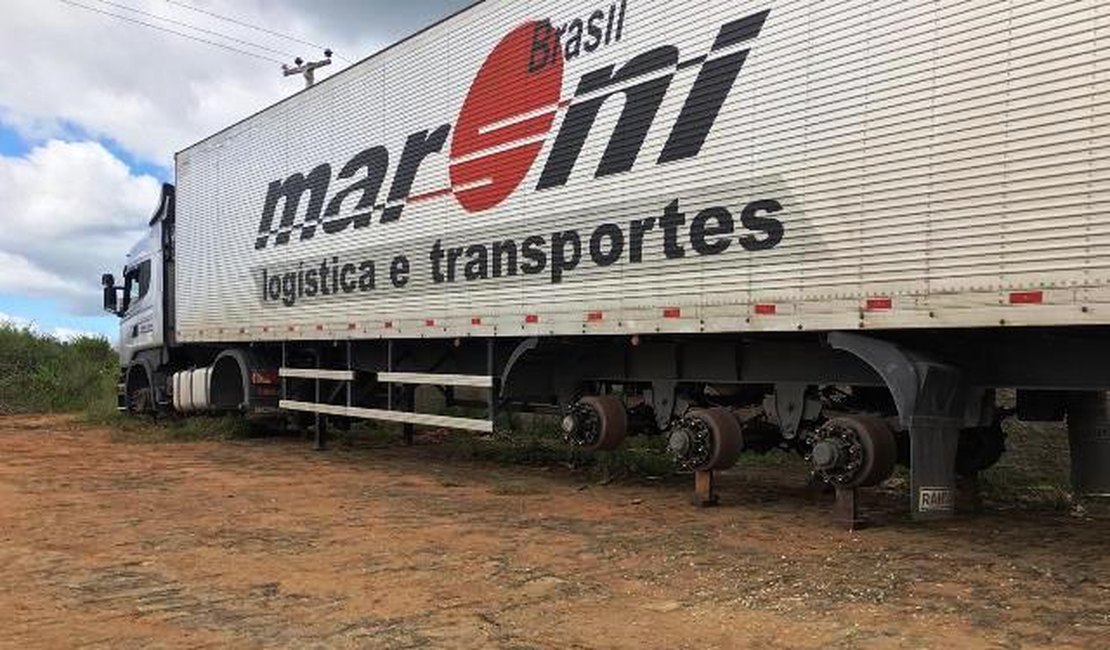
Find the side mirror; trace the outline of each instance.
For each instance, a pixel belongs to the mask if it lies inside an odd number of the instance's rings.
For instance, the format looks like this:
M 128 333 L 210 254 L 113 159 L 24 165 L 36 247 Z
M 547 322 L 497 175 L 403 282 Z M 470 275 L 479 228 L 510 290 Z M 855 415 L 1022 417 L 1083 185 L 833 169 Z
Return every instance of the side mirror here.
M 115 287 L 115 282 L 114 275 L 110 273 L 106 273 L 101 275 L 101 283 L 103 287 Z
M 104 310 L 113 314 L 118 314 L 118 304 L 116 287 L 109 285 L 103 286 L 103 308 Z

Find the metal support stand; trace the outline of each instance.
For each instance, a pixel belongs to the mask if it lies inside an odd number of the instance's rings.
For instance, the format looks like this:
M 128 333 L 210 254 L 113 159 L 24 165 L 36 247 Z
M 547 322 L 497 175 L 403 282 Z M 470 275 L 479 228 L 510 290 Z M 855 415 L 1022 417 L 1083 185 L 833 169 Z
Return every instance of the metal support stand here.
M 323 451 L 326 447 L 326 416 L 316 411 L 314 426 L 315 432 L 314 451 Z M 321 389 L 320 378 L 314 379 L 315 389 L 315 402 L 320 404 L 321 396 Z M 321 361 L 322 351 L 318 348 L 316 351 L 315 365 L 317 370 L 321 369 Z
M 354 370 L 353 366 L 352 347 L 351 341 L 349 339 L 346 343 L 346 369 L 353 372 Z M 346 403 L 347 407 L 352 407 L 352 401 L 353 381 L 348 381 L 345 386 L 346 390 Z
M 494 372 L 494 339 L 491 338 L 487 340 L 487 374 L 491 377 L 491 381 L 495 377 Z M 488 412 L 488 418 L 492 424 L 494 420 L 495 412 L 495 396 L 497 388 L 495 380 L 489 389 L 487 402 Z
M 389 340 L 387 343 L 387 355 L 386 368 L 388 372 L 392 372 L 394 370 L 393 365 L 393 341 Z M 393 383 L 387 383 L 387 410 L 393 410 Z
M 858 488 L 837 486 L 835 490 L 835 502 L 833 512 L 833 520 L 836 525 L 843 527 L 849 531 L 858 530 L 867 526 L 867 521 L 859 514 L 858 493 Z
M 1102 391 L 1078 392 L 1071 399 L 1067 407 L 1067 423 L 1071 464 L 1070 474 L 1072 488 L 1076 496 L 1104 498 L 1110 496 L 1110 404 L 1107 393 Z
M 715 476 L 712 470 L 695 472 L 695 489 L 692 497 L 692 501 L 695 506 L 702 507 L 709 507 L 718 505 L 719 499 L 715 489 Z
M 403 397 L 404 409 L 407 412 L 415 412 L 415 387 L 411 386 L 401 388 Z M 415 429 L 415 425 L 411 423 L 404 423 L 402 433 L 405 446 L 412 446 L 414 443 Z

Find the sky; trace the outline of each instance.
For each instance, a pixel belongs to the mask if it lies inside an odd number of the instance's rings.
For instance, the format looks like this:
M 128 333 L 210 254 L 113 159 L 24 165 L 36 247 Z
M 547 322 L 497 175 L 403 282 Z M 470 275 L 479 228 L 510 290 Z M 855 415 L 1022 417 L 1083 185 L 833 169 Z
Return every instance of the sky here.
M 301 77 L 282 77 L 279 64 L 298 56 L 311 60 L 321 58 L 318 44 L 335 50 L 333 65 L 316 71 L 318 80 L 472 3 L 466 0 L 5 0 L 0 33 L 7 55 L 0 58 L 0 320 L 67 338 L 84 333 L 101 334 L 116 342 L 118 319 L 101 311 L 100 274 L 112 271 L 118 278 L 127 251 L 141 237 L 157 204 L 161 183 L 173 181 L 173 153 L 303 88 Z M 219 47 L 123 20 L 120 16 L 227 46 Z

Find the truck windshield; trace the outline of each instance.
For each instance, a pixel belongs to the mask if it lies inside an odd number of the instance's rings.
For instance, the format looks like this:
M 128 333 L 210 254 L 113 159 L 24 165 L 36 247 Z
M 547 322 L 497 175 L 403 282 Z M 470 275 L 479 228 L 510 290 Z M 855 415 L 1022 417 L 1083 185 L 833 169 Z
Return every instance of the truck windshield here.
M 149 289 L 150 282 L 151 260 L 145 260 L 137 265 L 126 269 L 124 275 L 124 292 L 122 309 L 125 313 L 134 305 L 138 304 L 145 296 Z

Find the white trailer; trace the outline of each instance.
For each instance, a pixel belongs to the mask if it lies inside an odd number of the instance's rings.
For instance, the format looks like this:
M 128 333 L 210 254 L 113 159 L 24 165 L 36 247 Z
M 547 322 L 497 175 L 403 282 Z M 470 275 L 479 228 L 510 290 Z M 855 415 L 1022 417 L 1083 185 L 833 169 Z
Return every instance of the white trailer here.
M 849 1 L 819 4 L 800 0 L 482 1 L 178 153 L 175 188 L 167 187 L 148 238 L 128 260 L 123 306 L 117 310 L 115 279 L 106 277 L 106 305 L 121 314 L 122 403 L 133 410 L 278 409 L 314 413 L 320 436 L 327 419 L 370 418 L 489 431 L 491 421 L 411 412 L 411 386 L 423 383 L 484 388 L 492 406 L 549 405 L 563 413 L 567 440 L 591 448 L 614 448 L 627 434 L 664 432 L 682 465 L 704 473 L 728 467 L 742 448 L 792 447 L 812 458 L 817 474 L 837 486 L 850 520 L 855 488 L 885 479 L 898 456 L 911 464 L 913 514 L 923 517 L 951 514 L 956 474 L 972 475 L 998 458 L 1002 434 L 993 389 L 1016 388 L 1020 416 L 1053 419 L 1072 409 L 1077 485 L 1085 492 L 1109 491 L 1110 443 L 1099 436 L 1110 379 L 1110 288 L 1110 5 L 1092 0 Z

